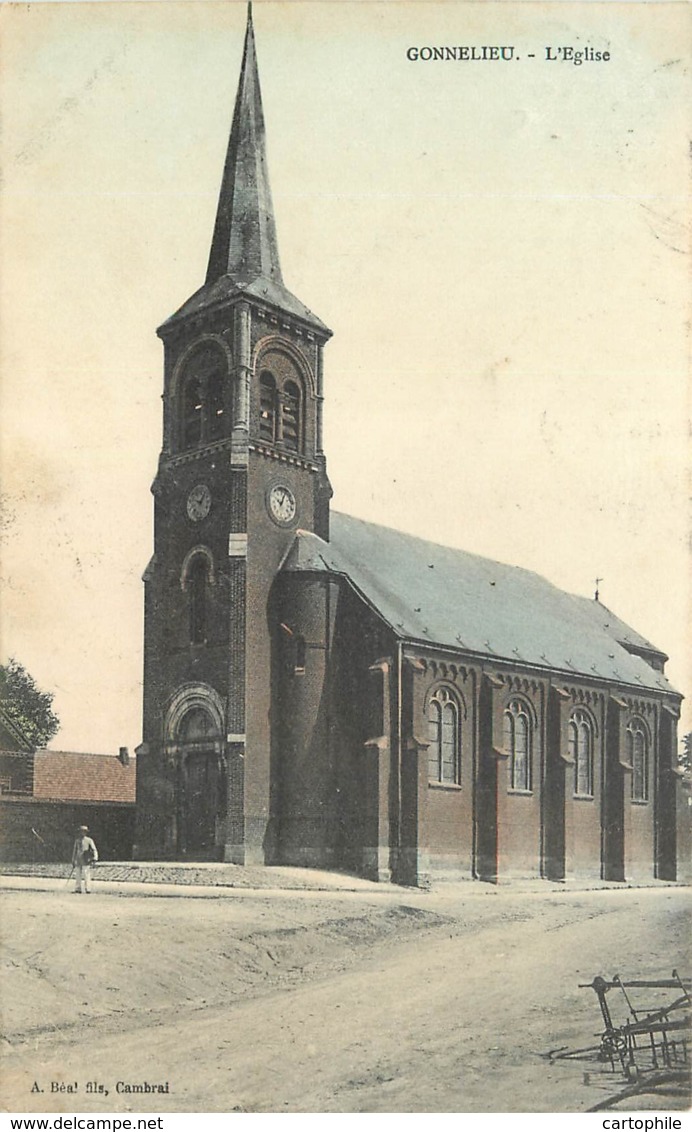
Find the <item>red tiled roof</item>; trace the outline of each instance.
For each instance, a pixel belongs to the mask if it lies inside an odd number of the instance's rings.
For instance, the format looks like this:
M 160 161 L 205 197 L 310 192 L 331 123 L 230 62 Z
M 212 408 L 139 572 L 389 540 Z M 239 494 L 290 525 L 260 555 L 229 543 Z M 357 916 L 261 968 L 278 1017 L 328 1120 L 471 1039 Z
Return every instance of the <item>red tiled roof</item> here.
M 34 767 L 34 797 L 66 801 L 102 801 L 135 803 L 135 763 L 124 766 L 116 756 L 43 750 L 36 753 Z

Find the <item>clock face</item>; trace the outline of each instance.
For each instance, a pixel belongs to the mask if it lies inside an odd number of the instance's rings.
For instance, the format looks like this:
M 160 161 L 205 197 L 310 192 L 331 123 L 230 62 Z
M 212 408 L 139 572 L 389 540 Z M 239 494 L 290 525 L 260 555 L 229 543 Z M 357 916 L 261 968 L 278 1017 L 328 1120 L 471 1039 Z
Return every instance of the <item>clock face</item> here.
M 267 499 L 269 514 L 275 522 L 281 525 L 288 525 L 294 520 L 297 510 L 296 499 L 289 488 L 281 484 L 276 484 L 269 490 Z
M 193 487 L 188 496 L 186 506 L 188 518 L 194 522 L 200 521 L 206 517 L 210 511 L 212 499 L 210 490 L 206 484 L 200 484 Z

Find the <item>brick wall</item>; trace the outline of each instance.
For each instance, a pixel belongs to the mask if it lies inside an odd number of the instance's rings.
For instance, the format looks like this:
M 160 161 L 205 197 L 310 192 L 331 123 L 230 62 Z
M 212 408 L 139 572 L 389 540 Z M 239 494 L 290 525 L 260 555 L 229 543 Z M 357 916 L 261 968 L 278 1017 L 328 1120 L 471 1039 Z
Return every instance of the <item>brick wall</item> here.
M 132 852 L 135 804 L 124 805 L 54 802 L 31 800 L 22 801 L 0 798 L 0 860 L 7 862 L 45 862 L 70 861 L 76 828 L 81 824 L 86 824 L 97 845 L 101 860 L 130 860 Z

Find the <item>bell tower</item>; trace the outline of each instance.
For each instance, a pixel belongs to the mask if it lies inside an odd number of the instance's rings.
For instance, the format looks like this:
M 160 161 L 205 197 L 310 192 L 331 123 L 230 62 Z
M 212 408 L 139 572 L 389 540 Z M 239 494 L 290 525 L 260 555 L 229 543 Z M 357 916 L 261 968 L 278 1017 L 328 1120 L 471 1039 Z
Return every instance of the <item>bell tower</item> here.
M 332 333 L 283 283 L 267 167 L 265 131 L 251 11 L 249 6 L 241 72 L 204 285 L 157 330 L 164 347 L 163 442 L 154 484 L 154 553 L 145 573 L 144 739 L 138 751 L 136 858 L 223 859 L 240 863 L 268 863 L 274 852 L 270 742 L 272 684 L 269 600 L 272 582 L 298 528 L 313 531 L 328 540 L 330 488 L 322 444 L 322 349 Z

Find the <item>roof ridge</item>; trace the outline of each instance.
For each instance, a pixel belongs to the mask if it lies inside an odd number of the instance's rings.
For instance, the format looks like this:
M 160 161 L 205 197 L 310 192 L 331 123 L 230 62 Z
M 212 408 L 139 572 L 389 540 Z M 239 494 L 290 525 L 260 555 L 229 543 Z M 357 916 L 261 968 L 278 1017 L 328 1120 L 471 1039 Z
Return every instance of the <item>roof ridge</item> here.
M 123 766 L 118 754 L 92 752 L 60 750 L 52 748 L 38 748 L 35 753 L 37 755 L 46 755 L 50 756 L 65 755 L 92 758 L 107 759 L 111 759 Z

